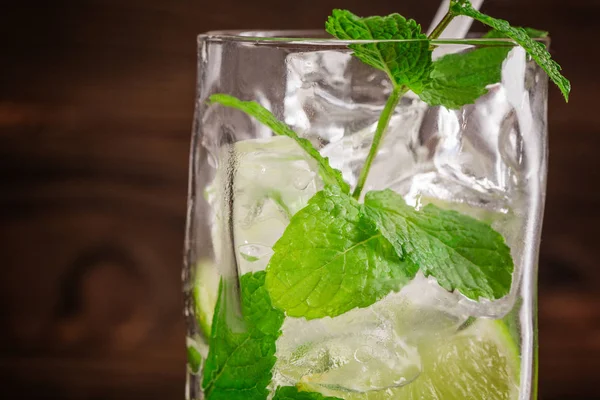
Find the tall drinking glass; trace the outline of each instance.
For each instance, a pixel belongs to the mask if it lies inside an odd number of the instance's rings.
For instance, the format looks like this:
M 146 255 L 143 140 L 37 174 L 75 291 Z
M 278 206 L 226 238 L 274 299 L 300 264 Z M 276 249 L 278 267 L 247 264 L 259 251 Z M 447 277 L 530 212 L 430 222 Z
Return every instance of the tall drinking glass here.
M 214 32 L 198 37 L 198 79 L 195 118 L 191 146 L 187 230 L 183 279 L 188 333 L 188 399 L 257 399 L 355 399 L 536 400 L 537 368 L 536 280 L 538 252 L 545 193 L 547 153 L 547 77 L 522 48 L 507 40 L 469 39 L 434 41 L 434 58 L 484 49 L 507 52 L 497 81 L 473 103 L 456 110 L 427 104 L 411 91 L 403 95 L 393 112 L 358 202 L 346 207 L 330 199 L 341 196 L 325 179 L 319 160 L 305 150 L 310 144 L 338 170 L 351 189 L 356 186 L 392 86 L 385 74 L 354 58 L 347 42 L 325 39 L 322 32 Z M 383 190 L 402 197 L 412 213 L 431 210 L 471 221 L 499 233 L 509 249 L 514 265 L 508 294 L 497 299 L 471 298 L 446 286 L 422 264 L 408 279 L 393 280 L 398 255 L 389 255 L 390 243 L 363 220 L 364 192 Z M 218 93 L 258 103 L 307 142 L 280 133 L 281 128 L 263 124 L 253 116 L 208 98 Z M 423 229 L 422 235 L 447 244 L 431 225 Z M 293 254 L 289 247 L 310 242 L 313 250 Z M 471 252 L 485 259 L 488 249 L 461 249 L 457 253 Z M 289 269 L 276 275 L 273 258 Z M 464 262 L 451 257 L 443 267 L 452 272 L 453 262 Z M 334 303 L 338 312 L 317 312 Z M 375 266 L 391 265 L 385 277 Z M 325 260 L 308 272 L 305 265 Z M 456 81 L 458 92 L 466 82 Z

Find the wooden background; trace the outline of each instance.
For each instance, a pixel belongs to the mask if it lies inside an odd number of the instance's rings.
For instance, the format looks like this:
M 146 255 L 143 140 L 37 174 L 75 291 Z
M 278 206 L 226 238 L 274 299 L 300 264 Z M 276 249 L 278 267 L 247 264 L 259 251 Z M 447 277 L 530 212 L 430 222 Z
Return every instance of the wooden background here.
M 439 0 L 400 1 L 266 0 L 66 0 L 44 1 L 13 0 L 0 2 L 0 246 L 0 391 L 6 399 L 182 399 L 184 384 L 184 328 L 181 310 L 180 278 L 185 212 L 188 149 L 194 97 L 195 73 L 195 35 L 206 30 L 241 28 L 319 28 L 332 7 L 346 7 L 360 14 L 386 14 L 396 10 L 427 24 Z M 486 11 L 520 25 L 531 25 L 552 31 L 552 49 L 573 84 L 572 101 L 566 106 L 555 88 L 550 91 L 551 161 L 546 215 L 540 264 L 541 398 L 547 400 L 599 399 L 600 343 L 600 269 L 597 262 L 600 219 L 600 141 L 598 20 L 600 0 L 487 0 Z

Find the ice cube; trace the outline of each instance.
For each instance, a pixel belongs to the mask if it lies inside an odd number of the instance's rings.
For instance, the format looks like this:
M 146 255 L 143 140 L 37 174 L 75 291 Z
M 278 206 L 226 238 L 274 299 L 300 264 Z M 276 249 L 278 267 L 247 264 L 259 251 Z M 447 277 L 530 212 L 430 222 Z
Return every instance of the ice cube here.
M 284 104 L 284 112 L 285 122 L 301 135 L 308 138 L 319 146 L 341 140 L 376 123 L 392 87 L 383 72 L 373 69 L 352 56 L 350 49 L 347 53 L 336 51 L 312 51 L 290 53 L 286 58 L 286 90 Z
M 408 343 L 417 346 L 423 343 L 430 342 L 432 338 L 450 335 L 456 332 L 459 328 L 469 317 L 467 311 L 455 305 L 456 302 L 452 294 L 440 287 L 434 282 L 426 278 L 419 272 L 414 279 L 397 293 L 392 293 L 372 306 L 373 311 L 380 319 L 392 321 L 394 331 Z
M 418 308 L 424 308 L 438 312 L 457 319 L 460 323 L 464 322 L 468 316 L 474 317 L 499 318 L 504 317 L 512 308 L 516 299 L 513 293 L 501 299 L 493 301 L 482 298 L 476 301 L 467 298 L 458 292 L 449 292 L 438 285 L 434 277 L 425 277 L 420 271 L 415 278 L 406 286 L 401 290 L 400 294 L 408 299 Z
M 280 381 L 317 390 L 328 389 L 343 392 L 353 392 L 366 393 L 405 385 L 417 378 L 420 373 L 420 359 L 416 347 L 408 344 L 396 333 L 391 319 L 383 319 L 370 309 L 363 309 L 349 312 L 339 317 L 308 321 L 301 319 L 287 318 L 284 323 L 282 335 L 277 343 L 277 353 L 276 376 Z
M 271 247 L 280 238 L 289 222 L 290 217 L 306 205 L 308 201 L 323 185 L 318 173 L 316 162 L 303 151 L 293 139 L 283 136 L 275 136 L 270 138 L 245 140 L 234 143 L 231 148 L 222 150 L 220 158 L 221 163 L 214 181 L 207 190 L 209 203 L 214 214 L 213 231 L 214 248 L 218 250 L 224 226 L 230 222 L 224 220 L 224 215 L 230 215 L 233 219 L 233 245 L 237 253 L 236 258 L 240 274 L 265 269 L 272 253 Z M 227 185 L 232 185 L 232 204 L 227 204 L 223 197 Z M 231 207 L 230 212 L 223 207 Z
M 479 99 L 476 106 L 467 106 L 459 111 L 438 107 L 430 108 L 426 106 L 403 126 L 395 126 L 396 121 L 391 121 L 387 139 L 397 136 L 396 142 L 404 145 L 393 147 L 386 144 L 386 151 L 380 151 L 372 169 L 371 175 L 367 183 L 368 188 L 389 187 L 413 200 L 420 196 L 439 198 L 454 202 L 476 204 L 497 209 L 506 209 L 508 205 L 508 195 L 516 181 L 519 149 L 518 129 L 512 108 L 507 104 L 503 88 L 497 85 L 490 88 L 490 93 Z M 418 110 L 419 101 L 415 100 L 414 109 Z

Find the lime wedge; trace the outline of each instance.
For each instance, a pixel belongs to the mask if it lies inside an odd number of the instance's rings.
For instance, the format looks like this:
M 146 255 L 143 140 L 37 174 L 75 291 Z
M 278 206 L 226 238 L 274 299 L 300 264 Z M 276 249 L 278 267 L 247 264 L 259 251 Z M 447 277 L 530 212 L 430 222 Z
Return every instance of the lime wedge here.
M 214 311 L 218 296 L 219 276 L 217 269 L 213 262 L 208 260 L 204 260 L 197 263 L 194 283 L 192 292 L 193 296 L 195 314 L 199 327 L 207 341 L 210 338 L 211 328 Z
M 421 359 L 421 374 L 403 386 L 364 393 L 358 393 L 325 387 L 312 379 L 309 383 L 305 380 L 298 382 L 297 386 L 303 391 L 314 391 L 348 400 L 513 400 L 518 398 L 519 366 L 519 355 L 518 350 L 505 324 L 499 320 L 479 319 L 460 331 L 443 337 L 433 337 L 419 344 L 419 352 Z

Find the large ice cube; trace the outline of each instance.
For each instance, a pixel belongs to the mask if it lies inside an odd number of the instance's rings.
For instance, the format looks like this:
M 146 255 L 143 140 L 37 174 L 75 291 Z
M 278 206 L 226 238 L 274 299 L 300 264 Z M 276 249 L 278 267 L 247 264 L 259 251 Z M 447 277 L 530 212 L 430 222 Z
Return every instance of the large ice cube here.
M 382 390 L 408 384 L 420 375 L 420 359 L 416 347 L 408 344 L 396 333 L 391 319 L 384 319 L 371 309 L 363 309 L 349 312 L 338 317 L 307 321 L 303 319 L 287 318 L 284 323 L 282 335 L 277 343 L 276 379 L 281 384 L 303 385 L 307 387 L 332 389 L 344 392 L 366 392 Z
M 214 248 L 219 249 L 223 229 L 219 229 L 230 222 L 223 219 L 223 215 L 231 215 L 233 222 L 233 243 L 236 253 L 236 259 L 240 274 L 265 269 L 272 252 L 271 247 L 280 238 L 289 222 L 291 216 L 306 205 L 308 201 L 322 186 L 316 162 L 303 151 L 294 140 L 283 136 L 277 136 L 264 139 L 243 140 L 223 149 L 220 158 L 221 162 L 215 180 L 207 191 L 209 202 L 214 213 L 213 236 Z M 231 186 L 232 195 L 229 200 L 225 198 L 227 185 Z
M 420 271 L 415 278 L 406 286 L 401 290 L 400 295 L 408 299 L 418 309 L 424 309 L 429 310 L 435 313 L 441 313 L 460 321 L 464 322 L 468 316 L 476 317 L 501 318 L 507 314 L 512 308 L 515 298 L 509 295 L 499 300 L 493 301 L 482 299 L 475 301 L 469 299 L 457 292 L 449 292 L 439 286 L 433 277 L 425 277 Z M 428 318 L 425 318 L 423 324 L 428 325 L 432 320 L 425 322 Z
M 391 90 L 391 86 L 384 73 L 368 67 L 348 53 L 325 51 L 290 53 L 286 58 L 286 89 L 284 109 L 285 122 L 299 133 L 309 137 L 317 137 L 323 141 L 328 142 L 357 131 L 376 121 Z

